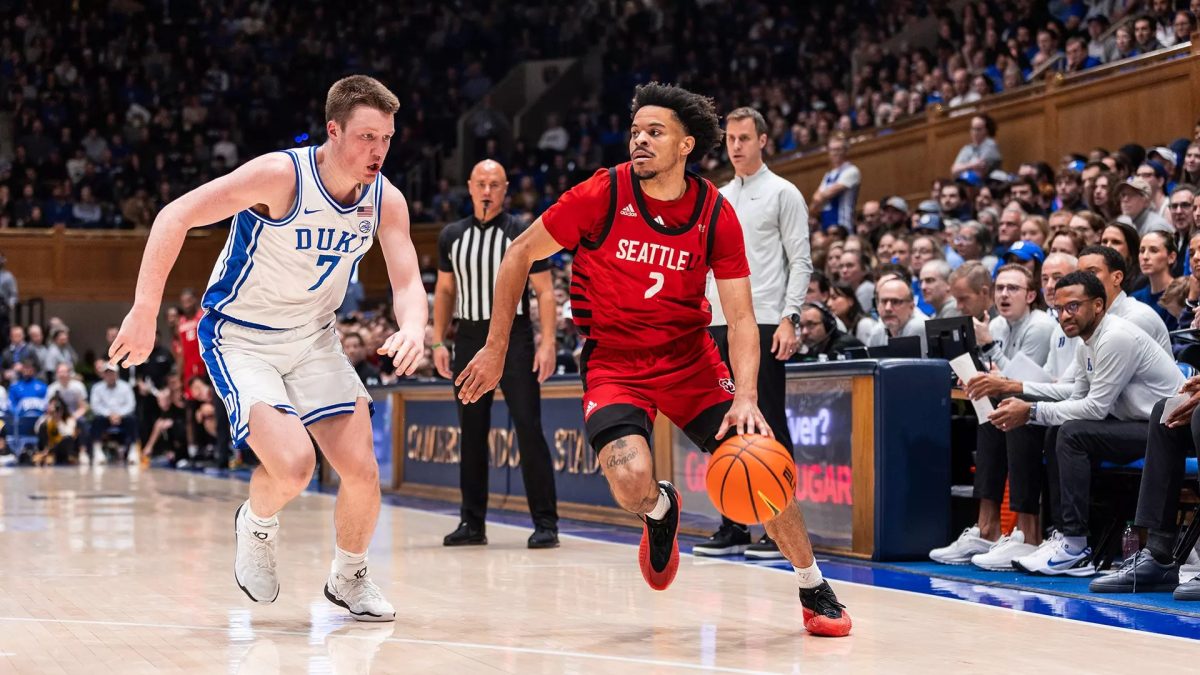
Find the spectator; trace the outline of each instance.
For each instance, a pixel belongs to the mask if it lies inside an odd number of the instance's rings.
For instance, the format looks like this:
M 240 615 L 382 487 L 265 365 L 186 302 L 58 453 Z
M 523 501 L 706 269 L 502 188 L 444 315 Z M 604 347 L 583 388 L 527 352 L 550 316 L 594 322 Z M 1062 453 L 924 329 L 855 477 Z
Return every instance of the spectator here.
M 9 409 L 14 421 L 16 435 L 32 436 L 35 422 L 44 413 L 47 387 L 45 382 L 36 376 L 40 371 L 40 366 L 35 356 L 26 354 L 18 363 L 15 371 L 16 379 L 8 389 Z
M 846 331 L 868 347 L 883 346 L 887 344 L 887 331 L 883 324 L 867 315 L 859 301 L 853 286 L 840 282 L 832 286 L 830 298 L 830 308 L 846 327 Z
M 862 342 L 842 330 L 838 326 L 839 321 L 830 309 L 821 304 L 806 302 L 801 306 L 799 329 L 803 349 L 799 360 L 806 361 L 820 360 L 821 356 L 829 360 L 836 360 L 840 357 L 845 356 L 848 350 L 864 347 Z
M 1173 40 L 1172 45 L 1176 45 L 1186 43 L 1192 41 L 1192 35 L 1197 31 L 1197 17 L 1192 11 L 1184 9 L 1179 9 L 1174 15 L 1172 22 L 1171 29 Z
M 1078 256 L 1080 251 L 1087 245 L 1078 234 L 1070 230 L 1066 230 L 1052 234 L 1047 244 L 1046 250 L 1046 254 L 1061 253 L 1074 257 Z
M 46 356 L 42 361 L 44 377 L 48 380 L 54 379 L 56 370 L 60 364 L 65 364 L 73 371 L 78 360 L 78 356 L 74 348 L 69 341 L 69 331 L 64 328 L 57 328 L 52 333 L 52 343 L 46 348 Z
M 1020 240 L 1026 242 L 1032 243 L 1044 249 L 1047 241 L 1049 237 L 1050 229 L 1045 218 L 1038 216 L 1032 216 L 1023 221 L 1020 227 Z
M 48 347 L 45 342 L 45 335 L 41 325 L 37 324 L 30 324 L 26 329 L 26 333 L 32 354 L 35 358 L 38 364 L 44 363 L 48 356 Z
M 1083 199 L 1083 180 L 1079 172 L 1069 168 L 1060 170 L 1056 178 L 1055 185 L 1056 195 L 1051 205 L 1051 210 L 1055 212 L 1064 211 L 1073 212 L 1083 210 L 1086 206 Z
M 861 307 L 873 307 L 875 299 L 875 285 L 868 275 L 871 267 L 871 260 L 865 252 L 845 251 L 841 257 L 837 269 L 839 283 L 845 284 L 853 288 L 859 303 Z
M 364 385 L 369 387 L 382 385 L 380 370 L 366 360 L 365 345 L 361 335 L 352 331 L 342 333 L 341 340 L 342 349 Z
M 1116 182 L 1114 174 L 1106 171 L 1098 175 L 1093 182 L 1091 190 L 1085 201 L 1087 209 L 1106 221 L 1114 219 L 1119 213 L 1119 208 L 1114 205 L 1114 186 Z
M 90 437 L 92 441 L 92 464 L 104 464 L 107 460 L 103 447 L 104 438 L 110 438 L 116 440 L 123 452 L 119 457 L 126 457 L 136 438 L 136 420 L 134 416 L 136 405 L 133 389 L 128 383 L 118 378 L 118 366 L 110 361 L 102 367 L 102 380 L 93 385 L 90 398 L 90 406 L 94 416 L 92 423 Z
M 1021 240 L 1021 226 L 1027 217 L 1025 212 L 1018 202 L 1010 202 L 1001 213 L 996 232 L 997 242 L 991 253 L 998 257 L 1003 255 L 1014 242 Z
M 1120 205 L 1120 212 L 1137 231 L 1140 236 L 1144 236 L 1152 231 L 1162 231 L 1171 234 L 1175 229 L 1151 207 L 1152 189 L 1145 179 L 1137 177 L 1125 183 L 1118 184 L 1114 195 Z
M 990 342 L 990 332 L 987 328 L 987 322 L 997 315 L 993 307 L 992 278 L 991 272 L 979 261 L 967 261 L 950 275 L 950 291 L 962 316 L 971 316 L 975 321 L 976 344 Z M 989 339 L 981 341 L 981 326 L 983 326 L 982 336 Z
M 104 214 L 101 205 L 97 202 L 90 186 L 85 185 L 80 188 L 80 198 L 71 206 L 71 218 L 69 223 L 72 227 L 89 228 L 101 227 Z
M 950 293 L 949 279 L 952 272 L 948 263 L 940 259 L 931 259 L 920 268 L 919 282 L 922 295 L 925 302 L 932 308 L 934 313 L 932 318 L 939 319 L 960 316 L 956 301 Z
M 537 147 L 545 157 L 551 157 L 555 154 L 566 153 L 570 140 L 569 134 L 560 122 L 557 114 L 549 114 L 546 121 L 546 128 L 540 136 Z
M 964 186 L 956 182 L 947 181 L 941 186 L 939 197 L 940 214 L 943 220 L 958 221 L 969 220 L 972 216 L 972 206 Z
M 1048 475 L 1051 491 L 1051 511 L 1058 520 L 1059 531 L 1032 554 L 1012 561 L 1017 568 L 1030 573 L 1077 576 L 1093 575 L 1087 543 L 1088 509 L 1090 505 L 1091 466 L 1102 459 L 1124 464 L 1144 456 L 1149 414 L 1157 401 L 1178 391 L 1184 380 L 1172 359 L 1150 337 L 1125 320 L 1105 312 L 1106 293 L 1096 276 L 1082 271 L 1068 275 L 1056 283 L 1056 302 L 1061 310 L 1060 322 L 1067 337 L 1081 336 L 1083 343 L 1076 351 L 1077 378 L 1069 401 L 1031 403 L 1009 398 L 1002 402 L 989 419 L 998 427 L 1005 430 L 1031 423 L 1051 428 L 1047 436 L 1047 451 L 1052 447 Z
M 1195 199 L 1200 193 L 1196 187 L 1188 184 L 1181 184 L 1175 188 L 1169 199 L 1168 206 L 1172 224 L 1174 228 L 1174 237 L 1177 250 L 1183 252 L 1188 250 L 1187 244 L 1195 230 L 1196 223 L 1195 216 Z M 1187 255 L 1179 255 L 1171 271 L 1173 277 L 1181 277 L 1187 275 L 1190 271 Z
M 6 266 L 6 258 L 0 253 L 0 328 L 4 335 L 8 335 L 8 328 L 16 314 L 16 306 L 19 299 L 18 286 L 16 278 Z
M 168 465 L 174 466 L 176 461 L 187 458 L 188 436 L 186 432 L 187 424 L 187 400 L 184 395 L 182 383 L 178 375 L 173 373 L 168 378 L 165 388 L 154 392 L 154 407 L 156 416 L 142 451 L 141 463 L 144 466 L 150 463 L 156 451 L 165 456 Z
M 58 396 L 49 396 L 45 412 L 35 423 L 35 434 L 38 440 L 37 445 L 38 450 L 33 456 L 33 464 L 42 466 L 53 465 L 68 465 L 79 456 L 78 441 L 78 419 L 69 414 L 62 398 Z
M 887 329 L 889 337 L 904 337 L 919 336 L 922 356 L 927 353 L 927 344 L 924 324 L 927 318 L 915 311 L 914 299 L 910 282 L 906 279 L 892 277 L 882 279 L 878 288 L 877 304 L 881 320 Z
M 1002 155 L 994 139 L 996 132 L 996 125 L 993 119 L 984 113 L 972 117 L 970 123 L 970 142 L 960 150 L 951 168 L 951 173 L 956 176 L 968 171 L 974 172 L 979 176 L 987 176 L 1000 167 L 1002 160 Z
M 1068 223 L 1068 227 L 1071 232 L 1078 236 L 1085 246 L 1097 244 L 1105 225 L 1104 219 L 1092 211 L 1085 210 L 1074 213 Z
M 1182 184 L 1200 185 L 1200 144 L 1194 142 L 1188 145 L 1184 155 L 1184 161 L 1180 168 L 1179 178 L 1178 182 Z
M 1081 36 L 1073 36 L 1066 41 L 1065 58 L 1061 72 L 1068 73 L 1080 72 L 1099 65 L 1102 61 L 1088 54 L 1087 39 Z
M 1168 173 L 1162 164 L 1155 160 L 1150 160 L 1141 164 L 1135 172 L 1135 176 L 1145 181 L 1150 188 L 1150 202 L 1149 207 L 1164 219 L 1169 218 L 1169 210 L 1167 206 L 1167 198 L 1165 192 L 1168 179 Z
M 1171 271 L 1178 253 L 1172 234 L 1154 230 L 1142 237 L 1139 250 L 1139 263 L 1142 274 L 1146 277 L 1148 284 L 1132 293 L 1133 298 L 1144 303 L 1156 311 L 1163 320 L 1169 330 L 1176 330 L 1178 320 L 1168 312 L 1160 303 L 1163 294 L 1173 279 Z
M 954 249 L 966 261 L 979 261 L 986 266 L 988 270 L 994 269 L 998 261 L 995 256 L 987 253 L 992 248 L 989 231 L 976 221 L 968 221 L 962 225 L 954 239 Z
M 68 364 L 62 362 L 56 367 L 54 380 L 48 387 L 46 396 L 48 400 L 57 397 L 63 402 L 66 414 L 78 421 L 85 417 L 89 411 L 88 393 L 83 383 L 74 377 L 74 372 Z
M 0 365 L 5 371 L 5 382 L 14 379 L 8 371 L 14 367 L 26 354 L 32 354 L 32 349 L 25 339 L 25 329 L 19 325 L 14 325 L 9 330 L 9 344 L 4 348 L 2 357 L 0 357 Z
M 1136 300 L 1125 293 L 1122 289 L 1126 267 L 1124 260 L 1116 250 L 1105 246 L 1093 246 L 1084 249 L 1078 259 L 1078 269 L 1094 274 L 1104 287 L 1106 292 L 1107 312 L 1131 322 L 1146 333 L 1168 353 L 1172 353 L 1170 336 L 1165 324 L 1157 312 L 1144 303 Z
M 1156 33 L 1156 22 L 1151 18 L 1147 16 L 1140 16 L 1134 20 L 1133 36 L 1135 41 L 1135 46 L 1138 54 L 1146 54 L 1165 48 L 1158 40 Z
M 1128 294 L 1149 283 L 1140 271 L 1140 265 L 1137 260 L 1137 253 L 1140 249 L 1140 237 L 1135 229 L 1131 225 L 1119 221 L 1115 221 L 1103 230 L 1099 241 L 1099 245 L 1112 248 L 1120 254 L 1125 262 L 1128 271 L 1123 287 Z
M 829 140 L 827 147 L 832 169 L 825 174 L 820 186 L 814 193 L 811 202 L 810 211 L 818 213 L 822 231 L 834 226 L 841 227 L 849 232 L 854 230 L 854 212 L 861 180 L 861 174 L 858 168 L 847 160 L 847 141 L 841 137 L 835 137 Z

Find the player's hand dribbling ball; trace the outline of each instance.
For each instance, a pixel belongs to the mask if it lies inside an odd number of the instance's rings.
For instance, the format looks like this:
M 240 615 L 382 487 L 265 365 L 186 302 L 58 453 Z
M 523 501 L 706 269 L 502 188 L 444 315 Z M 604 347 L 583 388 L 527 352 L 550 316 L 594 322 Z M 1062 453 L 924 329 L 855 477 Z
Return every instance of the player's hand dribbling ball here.
M 722 515 L 738 523 L 749 525 L 769 521 L 785 509 L 794 497 L 796 486 L 796 471 L 793 458 L 781 444 L 769 437 L 748 434 L 731 436 L 712 454 L 708 466 L 706 482 L 710 499 Z

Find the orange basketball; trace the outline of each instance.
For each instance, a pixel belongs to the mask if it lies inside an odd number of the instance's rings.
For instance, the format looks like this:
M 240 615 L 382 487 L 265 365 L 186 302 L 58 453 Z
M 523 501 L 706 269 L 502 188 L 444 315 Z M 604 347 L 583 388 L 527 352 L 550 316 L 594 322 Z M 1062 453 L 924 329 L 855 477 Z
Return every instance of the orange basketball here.
M 712 454 L 708 466 L 706 482 L 709 495 L 716 508 L 726 517 L 736 522 L 747 525 L 769 521 L 781 512 L 794 498 L 796 487 L 796 471 L 793 458 L 781 444 L 771 438 L 758 435 L 736 435 L 729 438 Z

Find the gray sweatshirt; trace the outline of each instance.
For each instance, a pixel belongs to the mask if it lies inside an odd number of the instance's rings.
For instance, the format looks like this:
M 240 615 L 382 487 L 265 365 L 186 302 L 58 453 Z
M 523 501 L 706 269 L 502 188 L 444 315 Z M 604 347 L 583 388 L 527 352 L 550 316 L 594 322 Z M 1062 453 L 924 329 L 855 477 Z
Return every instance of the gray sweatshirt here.
M 1011 323 L 1000 315 L 988 322 L 993 341 L 993 345 L 984 355 L 1002 369 L 1008 366 L 1010 360 L 1020 353 L 1024 354 L 1040 367 L 1046 362 L 1050 346 L 1050 339 L 1057 322 L 1042 310 L 1033 309 L 1015 323 Z
M 1164 349 L 1168 354 L 1172 354 L 1169 332 L 1164 322 L 1157 312 L 1146 304 L 1130 297 L 1122 291 L 1113 301 L 1108 308 L 1108 313 L 1118 316 L 1125 319 L 1144 331 Z
M 1069 400 L 1040 403 L 1035 423 L 1046 426 L 1057 426 L 1072 420 L 1102 420 L 1111 415 L 1123 421 L 1148 420 L 1153 407 L 1159 400 L 1175 395 L 1184 384 L 1185 379 L 1169 354 L 1164 352 L 1154 340 L 1127 320 L 1115 315 L 1106 314 L 1091 337 L 1076 348 L 1075 360 L 1078 374 Z
M 777 325 L 786 317 L 799 312 L 805 297 L 812 270 L 807 207 L 803 196 L 795 185 L 773 173 L 764 163 L 757 172 L 746 178 L 736 177 L 719 190 L 735 210 L 742 227 L 749 268 L 755 318 L 758 324 Z M 712 306 L 712 325 L 727 325 L 713 277 L 710 273 L 706 295 Z

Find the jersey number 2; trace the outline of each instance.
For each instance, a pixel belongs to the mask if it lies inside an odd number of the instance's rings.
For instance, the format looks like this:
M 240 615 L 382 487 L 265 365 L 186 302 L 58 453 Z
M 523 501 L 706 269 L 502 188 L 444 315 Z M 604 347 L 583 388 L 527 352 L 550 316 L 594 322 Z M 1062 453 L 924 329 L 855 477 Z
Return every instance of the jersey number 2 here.
M 664 275 L 660 272 L 650 272 L 649 276 L 653 283 L 644 293 L 644 298 L 649 299 L 658 293 L 662 289 L 665 280 Z
M 324 265 L 328 265 L 328 267 L 320 276 L 314 285 L 307 289 L 309 291 L 314 291 L 320 287 L 333 271 L 341 259 L 341 256 L 327 254 L 319 256 L 316 264 L 318 268 Z

